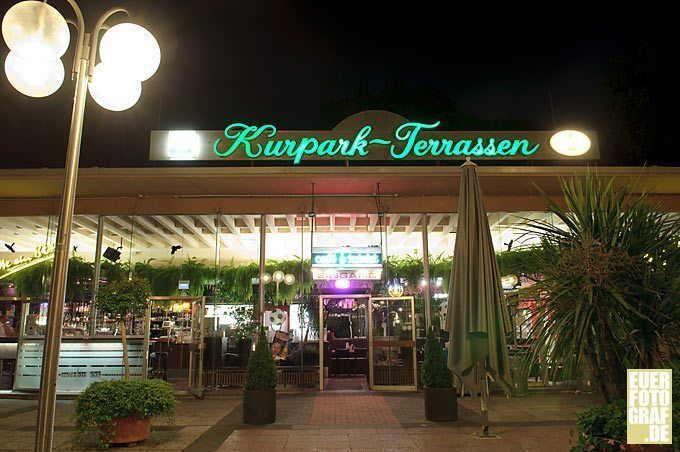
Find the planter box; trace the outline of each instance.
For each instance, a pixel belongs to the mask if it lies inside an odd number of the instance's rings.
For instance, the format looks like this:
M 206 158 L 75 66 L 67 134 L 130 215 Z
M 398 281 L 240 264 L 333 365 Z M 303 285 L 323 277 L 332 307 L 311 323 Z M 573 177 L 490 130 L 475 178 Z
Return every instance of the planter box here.
M 257 425 L 273 423 L 276 419 L 276 390 L 251 390 L 245 389 L 243 397 L 243 422 L 247 424 L 255 424 Z
M 435 422 L 448 422 L 456 420 L 458 415 L 456 392 L 455 387 L 449 388 L 429 388 L 425 387 L 424 392 L 425 416 L 427 420 Z
M 129 418 L 119 419 L 114 421 L 112 433 L 111 444 L 125 444 L 142 442 L 148 439 L 150 435 L 150 425 L 151 419 L 139 419 L 132 417 L 127 417 Z

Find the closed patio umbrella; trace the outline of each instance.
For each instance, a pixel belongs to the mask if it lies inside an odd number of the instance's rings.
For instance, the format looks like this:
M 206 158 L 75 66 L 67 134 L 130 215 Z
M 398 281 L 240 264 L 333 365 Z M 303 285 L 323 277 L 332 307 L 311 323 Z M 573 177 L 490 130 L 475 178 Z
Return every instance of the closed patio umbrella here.
M 474 388 L 473 395 L 478 391 L 482 394 L 481 407 L 484 419 L 483 434 L 488 434 L 488 389 L 487 376 L 498 382 L 507 394 L 511 395 L 511 376 L 505 336 L 511 329 L 509 315 L 502 305 L 503 293 L 490 230 L 475 164 L 467 160 L 462 166 L 457 229 L 454 251 L 446 326 L 449 334 L 448 366 L 467 388 Z

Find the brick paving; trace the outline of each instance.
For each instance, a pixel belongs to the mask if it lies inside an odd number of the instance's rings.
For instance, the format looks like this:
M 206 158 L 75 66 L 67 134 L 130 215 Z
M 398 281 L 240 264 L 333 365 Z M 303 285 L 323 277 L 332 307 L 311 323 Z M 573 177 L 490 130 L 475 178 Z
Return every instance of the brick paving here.
M 310 423 L 314 425 L 351 424 L 369 425 L 378 424 L 398 424 L 399 422 L 383 396 L 372 393 L 348 394 L 342 394 L 322 393 L 315 398 Z
M 499 435 L 493 439 L 480 439 L 475 436 L 480 427 L 479 400 L 459 399 L 459 420 L 449 423 L 432 423 L 424 419 L 422 394 L 361 392 L 355 393 L 306 391 L 299 393 L 278 393 L 276 423 L 264 426 L 251 426 L 242 424 L 241 390 L 222 395 L 208 393 L 206 399 L 181 398 L 174 424 L 168 426 L 163 419 L 154 419 L 151 439 L 134 450 L 139 451 L 230 451 L 261 450 L 274 451 L 286 450 L 309 451 L 325 450 L 378 451 L 398 450 L 405 451 L 441 451 L 451 450 L 508 452 L 519 451 L 569 451 L 570 434 L 574 433 L 576 413 L 586 407 L 601 403 L 600 397 L 594 395 L 561 393 L 533 393 L 526 397 L 505 398 L 494 395 L 490 401 L 490 416 L 493 432 Z M 32 450 L 37 404 L 35 400 L 0 400 L 0 433 L 6 439 L 0 442 L 0 451 L 19 451 Z M 96 450 L 94 446 L 75 445 L 70 439 L 74 422 L 72 401 L 58 401 L 55 434 L 55 450 Z

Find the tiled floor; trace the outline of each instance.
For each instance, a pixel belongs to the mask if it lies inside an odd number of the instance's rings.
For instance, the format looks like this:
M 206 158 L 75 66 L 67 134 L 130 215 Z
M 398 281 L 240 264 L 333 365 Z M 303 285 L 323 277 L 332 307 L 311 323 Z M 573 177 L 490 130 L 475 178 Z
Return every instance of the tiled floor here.
M 242 424 L 241 391 L 222 396 L 208 394 L 206 399 L 181 398 L 174 424 L 168 425 L 163 418 L 154 419 L 151 439 L 134 450 L 139 451 L 173 451 L 256 450 L 260 451 L 295 450 L 377 450 L 429 451 L 454 450 L 503 452 L 508 451 L 545 451 L 556 452 L 569 449 L 570 431 L 574 430 L 576 412 L 600 402 L 598 396 L 579 394 L 534 393 L 526 397 L 507 398 L 495 396 L 490 399 L 490 416 L 493 431 L 500 436 L 494 439 L 478 439 L 474 434 L 479 431 L 479 400 L 459 399 L 459 420 L 449 423 L 433 423 L 424 421 L 422 393 L 331 392 L 305 391 L 301 393 L 280 393 L 277 398 L 277 422 L 266 426 L 251 426 Z M 0 444 L 0 451 L 24 451 L 33 449 L 37 402 L 33 400 L 0 400 L 0 433 L 4 439 Z M 55 450 L 94 450 L 93 447 L 80 447 L 70 441 L 73 428 L 73 401 L 58 401 L 55 434 Z
M 516 451 L 569 451 L 571 435 L 574 429 L 576 412 L 599 402 L 598 396 L 564 394 L 541 394 L 514 398 L 492 397 L 490 404 L 490 417 L 495 438 L 485 439 L 476 436 L 480 429 L 479 400 L 459 399 L 459 420 L 448 423 L 432 423 L 424 420 L 422 394 L 386 393 L 318 393 L 306 395 L 303 403 L 296 397 L 280 400 L 277 423 L 266 426 L 236 426 L 233 432 L 217 450 L 224 451 L 288 450 L 307 451 L 337 450 L 366 451 L 441 451 L 454 450 L 507 452 Z M 293 404 L 298 409 L 311 409 L 311 416 L 298 416 L 303 422 L 296 424 L 286 424 L 281 417 L 283 407 Z
M 330 429 L 306 430 L 236 430 L 220 447 L 217 451 L 281 451 L 285 450 L 306 451 L 442 451 L 490 451 L 497 452 L 530 451 L 542 452 L 547 451 L 556 452 L 569 450 L 569 438 L 568 429 L 564 427 L 537 427 L 520 429 L 496 428 L 497 437 L 485 440 L 476 436 L 477 429 L 473 427 L 447 428 L 406 428 L 396 426 L 392 428 L 369 428 L 334 430 Z
M 383 396 L 373 393 L 343 394 L 323 393 L 315 397 L 310 423 L 315 425 L 324 424 L 358 424 L 362 425 L 383 424 L 395 424 L 399 423 Z

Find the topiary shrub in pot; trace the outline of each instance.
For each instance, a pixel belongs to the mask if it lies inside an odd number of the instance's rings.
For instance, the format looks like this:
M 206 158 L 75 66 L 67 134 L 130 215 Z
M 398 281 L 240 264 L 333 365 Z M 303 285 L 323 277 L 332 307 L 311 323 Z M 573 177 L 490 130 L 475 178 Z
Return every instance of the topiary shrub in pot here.
M 456 420 L 458 414 L 457 405 L 456 390 L 452 381 L 452 374 L 447 365 L 446 358 L 442 348 L 436 338 L 432 329 L 430 329 L 427 334 L 425 346 L 425 359 L 423 365 L 423 377 L 424 393 L 425 415 L 427 420 L 437 422 L 447 422 Z
M 114 282 L 102 288 L 99 292 L 97 303 L 97 309 L 109 317 L 116 320 L 120 329 L 123 348 L 123 357 L 125 369 L 125 379 L 129 381 L 130 373 L 125 321 L 127 317 L 131 315 L 139 316 L 144 315 L 149 305 L 149 299 L 151 290 L 149 282 L 145 279 L 139 278 L 133 278 Z
M 125 321 L 130 315 L 143 316 L 149 307 L 150 286 L 147 280 L 140 278 L 133 278 L 114 282 L 102 288 L 98 298 L 98 309 L 107 316 L 116 320 L 121 334 L 124 368 L 124 380 L 93 383 L 78 401 L 78 407 L 82 406 L 80 415 L 83 420 L 83 425 L 96 425 L 102 433 L 102 441 L 108 443 L 135 443 L 149 439 L 150 417 L 167 412 L 166 407 L 173 407 L 175 399 L 172 387 L 163 381 L 149 380 L 131 382 Z M 101 408 L 101 412 L 96 413 L 92 419 L 95 424 L 88 424 L 88 412 L 96 408 L 89 400 L 94 400 L 107 406 Z M 160 397 L 159 401 L 153 399 Z
M 176 402 L 172 386 L 163 380 L 154 380 L 136 381 L 116 380 L 97 382 L 90 385 L 77 400 L 75 413 L 76 423 L 76 439 L 92 428 L 97 431 L 100 447 L 107 447 L 111 444 L 127 444 L 140 442 L 149 438 L 151 418 L 166 415 L 171 422 Z
M 243 422 L 247 424 L 266 424 L 276 422 L 276 395 L 277 373 L 276 365 L 270 351 L 265 328 L 261 326 L 259 330 L 257 343 L 254 352 L 249 356 L 243 400 Z

